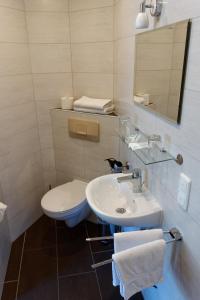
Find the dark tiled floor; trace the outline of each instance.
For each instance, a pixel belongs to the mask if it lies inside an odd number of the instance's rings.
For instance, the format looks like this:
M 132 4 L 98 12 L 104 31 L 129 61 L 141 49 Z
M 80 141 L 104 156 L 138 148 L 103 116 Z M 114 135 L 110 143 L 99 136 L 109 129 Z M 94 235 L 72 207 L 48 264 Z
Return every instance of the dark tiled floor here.
M 88 236 L 101 236 L 101 226 L 86 222 L 80 224 L 76 227 L 71 229 L 66 227 L 63 222 L 55 222 L 44 215 L 20 237 L 13 243 L 11 254 L 7 271 L 6 280 L 3 293 L 1 300 L 122 300 L 118 288 L 114 288 L 112 285 L 111 265 L 105 266 L 94 271 L 91 267 L 92 262 L 98 262 L 111 257 L 113 246 L 112 242 L 106 245 L 99 242 L 91 243 L 87 243 L 84 239 Z M 143 300 L 142 295 L 138 294 L 131 298 L 131 300 Z

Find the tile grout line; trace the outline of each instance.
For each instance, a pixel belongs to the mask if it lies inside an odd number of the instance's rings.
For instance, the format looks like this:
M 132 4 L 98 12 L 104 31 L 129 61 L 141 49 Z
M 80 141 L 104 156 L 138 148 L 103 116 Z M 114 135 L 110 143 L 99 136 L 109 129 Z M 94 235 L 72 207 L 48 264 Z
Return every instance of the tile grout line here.
M 17 283 L 18 282 L 17 278 L 16 280 L 8 280 L 0 283 L 6 284 L 13 283 Z
M 23 251 L 25 252 L 40 251 L 44 249 L 45 250 L 51 249 L 56 247 L 53 245 L 50 246 L 48 246 L 37 248 L 28 248 Z
M 108 249 L 106 250 L 96 251 L 92 252 L 95 254 L 99 254 L 104 253 L 112 252 L 115 250 L 113 249 Z
M 57 278 L 62 279 L 70 277 L 74 277 L 88 274 L 95 273 L 95 271 L 85 271 L 87 272 L 75 273 L 74 273 L 66 275 L 62 275 Z
M 112 67 L 113 71 L 113 99 L 112 99 L 114 106 L 115 104 L 115 89 L 116 85 L 115 78 L 115 63 L 116 59 L 115 54 L 116 54 L 115 51 L 116 44 L 115 43 L 115 5 L 114 2 L 112 7 L 113 9 L 112 14 L 113 12 L 113 40 L 112 42 L 113 50 L 112 54 L 113 52 L 113 69 Z
M 94 271 L 96 278 L 99 291 L 100 297 L 101 300 L 103 300 L 101 290 L 99 281 L 96 269 Z M 92 259 L 93 265 L 95 262 L 91 246 L 91 244 L 89 241 L 89 246 Z M 87 237 L 89 237 L 87 226 L 86 222 L 85 224 L 85 229 Z
M 13 7 L 4 5 L 0 5 L 0 8 L 4 8 L 14 10 L 16 11 L 25 13 L 25 7 L 20 9 L 20 8 Z
M 22 264 L 24 251 L 26 236 L 26 231 L 24 234 L 24 237 L 22 249 L 21 256 L 19 269 L 18 278 L 17 282 L 16 295 L 15 299 L 17 300 L 18 295 L 19 285 L 21 273 Z
M 108 39 L 110 40 L 103 40 L 93 41 L 89 40 L 83 41 L 80 42 L 76 41 L 71 42 L 71 44 L 77 44 L 75 45 L 84 44 L 96 44 L 107 43 L 111 43 L 115 40 L 111 39 Z M 31 45 L 70 45 L 70 42 L 66 41 L 68 42 L 40 42 L 42 41 L 38 42 L 33 41 L 29 42 L 30 44 Z M 14 44 L 12 43 L 21 44 L 26 44 L 26 42 L 20 42 L 4 41 L 0 41 L 0 45 L 2 43 L 10 43 Z
M 57 232 L 56 219 L 54 223 L 55 224 L 55 228 L 56 242 L 56 264 L 57 272 L 56 270 L 57 276 L 57 292 L 58 300 L 60 299 L 59 283 L 59 279 L 58 266 L 58 237 Z
M 75 13 L 86 12 L 96 10 L 108 8 L 112 8 L 114 6 L 112 5 L 108 5 L 106 6 L 94 7 L 88 8 L 78 9 L 72 10 L 70 7 L 69 12 L 71 14 Z
M 72 14 L 76 13 L 85 12 L 96 10 L 108 8 L 112 8 L 113 6 L 114 5 L 110 5 L 97 7 L 88 8 L 80 9 L 71 10 L 70 6 L 70 2 L 68 6 L 70 8 L 63 10 L 36 10 L 38 9 L 33 10 L 29 9 L 21 10 L 21 11 L 29 13 L 47 13 L 47 14 L 50 13 L 50 14 L 54 13 L 63 14 L 67 13 Z M 12 9 L 20 10 L 21 9 L 11 8 Z M 1 6 L 4 7 L 8 7 L 6 6 Z M 9 6 L 8 8 L 10 8 Z
M 71 96 L 75 97 L 75 91 L 74 78 L 73 63 L 72 45 L 72 39 L 71 24 L 71 15 L 69 11 L 70 11 L 70 1 L 68 1 L 68 11 L 66 16 L 68 17 L 69 34 L 69 44 L 70 54 L 71 66 L 71 70 L 72 86 L 72 91 L 73 95 Z

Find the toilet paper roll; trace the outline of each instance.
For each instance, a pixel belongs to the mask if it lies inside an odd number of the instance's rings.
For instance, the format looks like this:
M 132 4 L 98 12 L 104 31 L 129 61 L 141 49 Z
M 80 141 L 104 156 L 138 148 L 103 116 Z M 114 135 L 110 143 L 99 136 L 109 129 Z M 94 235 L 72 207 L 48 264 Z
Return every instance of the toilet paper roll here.
M 0 223 L 3 221 L 4 215 L 6 211 L 7 207 L 8 206 L 0 202 Z
M 73 97 L 61 97 L 61 107 L 62 109 L 66 109 L 70 110 L 73 109 L 73 105 L 74 99 Z

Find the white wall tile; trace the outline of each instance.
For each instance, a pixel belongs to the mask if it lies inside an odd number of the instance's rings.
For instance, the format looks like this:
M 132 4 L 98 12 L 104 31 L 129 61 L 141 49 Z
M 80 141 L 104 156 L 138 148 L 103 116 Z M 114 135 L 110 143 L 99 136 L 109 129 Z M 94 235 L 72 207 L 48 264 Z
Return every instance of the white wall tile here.
M 10 219 L 8 214 L 9 221 L 9 225 L 11 233 L 11 240 L 13 241 L 18 237 L 20 236 L 22 232 L 30 227 L 38 218 L 42 216 L 42 211 L 40 203 L 40 201 L 44 192 L 42 188 L 38 188 L 36 191 L 36 189 L 32 191 L 32 193 L 29 192 L 26 196 L 26 198 L 29 197 L 29 204 L 25 209 L 21 210 L 18 214 L 11 218 Z
M 9 204 L 8 207 L 8 222 L 10 234 L 12 240 L 16 239 L 23 231 L 35 221 L 34 206 L 39 207 L 40 200 L 43 187 L 43 181 L 41 169 L 42 165 L 37 122 L 37 118 L 33 95 L 33 89 L 29 49 L 27 44 L 28 42 L 25 13 L 23 12 L 24 6 L 24 2 L 20 0 L 16 1 L 10 0 L 6 1 L 0 0 L 0 40 L 1 44 L 0 51 L 0 87 L 1 91 L 0 100 L 0 139 L 3 144 L 0 148 L 0 188 L 2 188 L 5 203 Z M 32 192 L 34 187 L 40 190 L 40 196 L 38 197 L 39 193 Z M 2 245 L 0 245 L 0 254 L 2 250 Z M 6 266 L 6 256 L 4 260 Z
M 45 12 L 27 12 L 27 21 L 29 37 L 29 41 L 32 43 L 68 43 L 69 41 L 69 20 L 67 15 L 63 13 Z
M 88 43 L 76 44 L 72 44 L 72 54 L 73 72 L 90 72 L 107 73 L 111 74 L 113 71 L 113 43 L 111 42 L 105 42 L 107 43 L 101 42 L 103 43 Z
M 22 10 L 24 10 L 24 1 L 22 0 L 0 0 L 0 6 L 3 6 L 17 9 Z
M 42 125 L 47 125 L 51 126 L 51 115 L 50 115 L 52 107 L 53 108 L 59 108 L 60 106 L 60 99 L 52 99 L 54 100 L 50 100 L 36 101 L 37 111 L 38 121 L 39 125 L 44 126 Z
M 84 169 L 83 167 L 84 163 L 82 151 L 81 148 L 77 156 L 77 151 L 76 153 L 72 152 L 67 152 L 59 149 L 55 149 L 56 169 L 57 170 L 63 172 L 65 172 L 66 176 L 71 179 L 76 178 L 76 179 L 80 178 L 83 179 L 84 177 Z
M 116 95 L 117 99 L 124 104 L 127 102 L 130 104 L 134 103 L 133 102 L 133 81 L 130 75 L 124 74 L 119 74 L 115 77 L 116 87 Z
M 1 265 L 0 272 L 0 283 L 2 283 L 4 282 L 7 266 L 8 261 L 10 253 L 11 245 L 9 234 L 8 223 L 7 218 L 7 214 L 6 214 L 3 221 L 1 222 L 0 231 L 1 240 L 0 255 L 0 261 Z M 0 287 L 0 296 L 1 294 L 2 290 Z M 3 201 L 2 197 L 1 196 L 1 201 Z
M 0 33 L 0 41 L 3 42 L 22 42 L 22 43 L 27 41 L 27 36 L 26 27 L 25 16 L 24 12 L 15 10 L 10 8 L 0 7 L 0 18 L 1 22 Z
M 38 74 L 33 76 L 36 100 L 60 99 L 63 96 L 71 96 L 73 95 L 72 86 L 72 75 L 69 73 L 56 73 L 54 74 Z
M 0 121 L 1 125 L 0 130 L 0 136 L 3 137 L 7 137 L 14 136 L 16 133 L 21 132 L 29 128 L 32 128 L 37 126 L 36 113 L 34 110 L 34 106 L 35 107 L 33 102 L 28 102 L 30 103 L 25 103 L 21 105 L 10 107 L 0 110 L 0 117 L 1 115 Z M 26 115 L 30 113 L 30 116 Z
M 32 70 L 33 73 L 52 73 L 71 72 L 71 55 L 70 48 L 69 44 L 31 44 L 30 47 L 31 58 Z
M 130 78 L 131 77 L 133 76 L 134 58 L 135 53 L 134 52 L 134 41 L 133 37 L 131 37 L 129 38 L 116 41 L 115 45 L 116 55 L 115 60 L 116 58 L 115 65 L 115 73 L 120 74 L 129 74 Z
M 68 9 L 68 0 L 24 0 L 25 2 L 25 7 L 27 11 L 52 11 L 56 12 L 56 11 L 60 12 L 67 11 Z
M 45 171 L 54 171 L 55 169 L 55 163 L 54 150 L 52 149 L 46 149 L 42 151 L 43 163 L 43 167 Z
M 10 150 L 9 157 L 9 162 L 12 172 L 12 165 L 20 161 L 21 163 L 26 159 L 31 159 L 34 155 L 34 153 L 36 153 L 40 152 L 39 138 L 38 133 L 38 128 L 31 128 L 31 126 L 25 130 L 21 132 L 17 132 L 17 134 L 8 142 L 8 146 Z M 22 151 L 23 148 L 23 153 Z
M 13 75 L 20 74 L 26 74 L 30 73 L 31 67 L 30 69 L 30 64 L 28 46 L 25 44 L 18 44 L 2 43 L 0 49 L 0 75 L 10 75 L 15 74 Z
M 60 179 L 59 173 L 61 176 L 61 180 L 72 178 L 77 178 L 77 176 L 85 180 L 89 180 L 99 176 L 110 172 L 109 166 L 104 160 L 105 158 L 114 157 L 119 158 L 119 140 L 117 134 L 118 126 L 119 122 L 118 117 L 96 115 L 74 112 L 58 110 L 51 110 L 52 119 L 56 165 L 56 170 Z M 68 118 L 72 117 L 81 119 L 98 120 L 100 125 L 100 140 L 98 143 L 84 140 L 71 138 L 68 132 Z
M 93 170 L 102 171 L 107 170 L 108 165 L 105 161 L 105 159 L 111 157 L 115 157 L 117 160 L 119 156 L 119 138 L 116 136 L 105 136 L 101 135 L 101 138 L 100 143 L 94 143 L 85 141 L 83 144 L 84 150 L 84 158 L 85 166 L 90 166 L 89 169 Z
M 69 175 L 64 173 L 65 172 L 58 171 L 56 172 L 57 176 L 57 184 L 60 185 L 70 181 L 70 178 L 66 177 Z
M 53 187 L 57 186 L 56 178 L 57 176 L 55 169 L 54 171 L 51 170 L 50 172 L 49 170 L 47 171 L 44 170 L 43 173 L 44 180 L 45 192 L 49 191 L 50 186 L 51 184 L 51 188 L 55 188 Z
M 48 125 L 50 124 L 45 124 L 47 125 L 39 125 L 39 131 L 40 141 L 40 145 L 42 150 L 47 149 L 53 149 L 53 143 L 52 128 Z
M 198 67 L 199 55 L 199 18 L 195 19 L 192 25 L 192 30 L 187 71 L 186 88 L 184 95 L 181 125 L 174 125 L 149 112 L 147 112 L 136 106 L 131 105 L 132 93 L 133 87 L 124 78 L 121 74 L 121 69 L 125 73 L 133 75 L 129 70 L 128 61 L 131 65 L 133 57 L 128 57 L 126 63 L 120 65 L 120 60 L 123 60 L 126 52 L 119 50 L 119 47 L 126 50 L 127 41 L 127 37 L 133 38 L 134 43 L 135 33 L 141 32 L 136 30 L 133 25 L 139 5 L 139 1 L 125 1 L 119 0 L 116 3 L 115 18 L 115 44 L 117 49 L 116 53 L 115 68 L 116 73 L 115 80 L 115 93 L 118 104 L 119 102 L 120 113 L 124 112 L 137 121 L 138 127 L 148 134 L 156 133 L 161 134 L 164 139 L 168 140 L 167 144 L 171 153 L 175 156 L 179 153 L 183 154 L 184 164 L 180 167 L 173 162 L 158 164 L 153 166 L 152 170 L 148 171 L 150 178 L 150 188 L 155 196 L 161 204 L 164 210 L 164 227 L 176 226 L 182 231 L 184 238 L 179 254 L 179 259 L 174 265 L 172 253 L 167 249 L 166 254 L 169 258 L 168 265 L 168 270 L 165 276 L 165 280 L 163 284 L 159 285 L 157 291 L 151 292 L 155 289 L 147 289 L 144 293 L 145 299 L 152 300 L 156 298 L 164 300 L 174 297 L 178 299 L 196 299 L 196 295 L 199 294 L 199 286 L 196 282 L 195 275 L 199 273 L 200 267 L 197 263 L 199 259 L 198 242 L 195 237 L 199 229 L 199 204 L 198 200 L 199 192 L 199 182 L 197 173 L 199 169 L 199 145 L 198 122 L 199 100 L 199 71 Z M 150 17 L 150 28 L 166 25 L 185 18 L 197 15 L 197 12 L 185 1 L 181 1 L 181 6 L 173 1 L 169 0 L 162 13 L 161 17 L 158 22 L 152 22 Z M 192 186 L 189 205 L 188 212 L 184 212 L 177 204 L 177 193 L 179 177 L 182 171 L 192 179 Z M 126 159 L 131 161 L 134 166 L 136 162 L 135 158 L 122 149 L 122 156 Z M 178 74 L 174 74 L 171 93 L 175 96 L 177 88 L 176 84 L 178 79 Z M 175 49 L 174 58 L 179 58 L 174 65 L 175 69 L 179 68 L 180 49 Z M 146 78 L 144 86 L 154 86 L 151 80 Z M 200 4 L 195 0 L 191 3 L 197 8 Z M 166 86 L 166 78 L 163 82 L 163 87 Z M 128 103 L 130 108 L 124 109 Z M 154 90 L 156 93 L 156 85 Z
M 135 29 L 134 22 L 135 19 L 139 9 L 140 1 L 136 0 L 137 1 L 127 0 L 125 1 L 119 1 L 116 3 L 116 7 L 115 12 L 117 22 L 115 24 L 115 35 L 116 39 L 118 39 L 132 36 L 134 32 Z
M 199 36 L 200 30 L 200 18 L 198 18 L 192 21 L 192 29 L 191 34 L 189 51 L 188 62 L 186 77 L 186 86 L 188 89 L 200 91 L 199 85 L 200 67 L 199 60 L 200 62 L 200 34 Z
M 6 76 L 0 77 L 0 88 L 1 92 L 0 97 L 0 105 L 1 109 L 15 105 L 16 105 L 33 101 L 33 92 L 32 79 L 31 75 L 19 75 L 15 76 Z
M 113 0 L 84 0 L 84 2 L 81 0 L 69 0 L 70 2 L 70 10 L 73 11 L 80 10 L 84 10 L 103 7 L 109 6 L 112 6 L 113 4 Z
M 99 98 L 113 98 L 113 75 L 109 74 L 91 73 L 74 73 L 74 93 L 75 97 L 80 97 L 83 95 Z
M 56 174 L 53 145 L 52 128 L 50 116 L 50 108 L 60 107 L 60 97 L 65 96 L 73 96 L 72 80 L 70 39 L 68 10 L 68 0 L 56 0 L 38 1 L 26 0 L 25 2 L 27 13 L 28 34 L 29 34 L 31 61 L 33 76 L 34 95 L 36 102 L 37 114 L 39 129 L 40 144 L 42 151 L 43 174 L 45 191 L 49 189 L 50 184 L 53 188 L 56 184 Z
M 101 8 L 92 10 L 84 11 L 74 12 L 70 14 L 71 32 L 71 39 L 72 43 L 94 42 L 113 41 L 113 10 L 111 6 L 106 8 Z
M 1 171 L 8 167 L 9 163 L 9 150 L 7 144 L 8 146 L 7 139 L 8 138 L 1 138 L 1 142 L 2 141 L 0 145 L 0 167 Z M 2 200 L 0 201 L 3 201 L 3 196 L 2 198 L 1 196 Z

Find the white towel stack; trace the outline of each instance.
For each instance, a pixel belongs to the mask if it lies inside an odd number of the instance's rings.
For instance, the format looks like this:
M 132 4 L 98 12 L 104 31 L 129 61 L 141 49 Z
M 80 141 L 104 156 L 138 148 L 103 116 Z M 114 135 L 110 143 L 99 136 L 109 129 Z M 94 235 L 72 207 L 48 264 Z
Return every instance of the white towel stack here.
M 76 111 L 93 113 L 104 114 L 109 114 L 113 112 L 114 110 L 114 106 L 111 99 L 101 99 L 91 98 L 84 96 L 74 102 L 74 110 Z
M 163 234 L 162 230 L 158 229 L 151 230 L 139 231 L 130 232 L 118 233 L 114 235 L 114 246 L 115 254 L 112 255 L 113 261 L 112 267 L 113 277 L 113 286 L 120 286 L 120 293 L 123 298 L 127 300 L 132 296 L 143 289 L 150 287 L 158 283 L 162 280 L 163 276 L 164 253 L 165 247 L 165 242 L 163 239 Z

